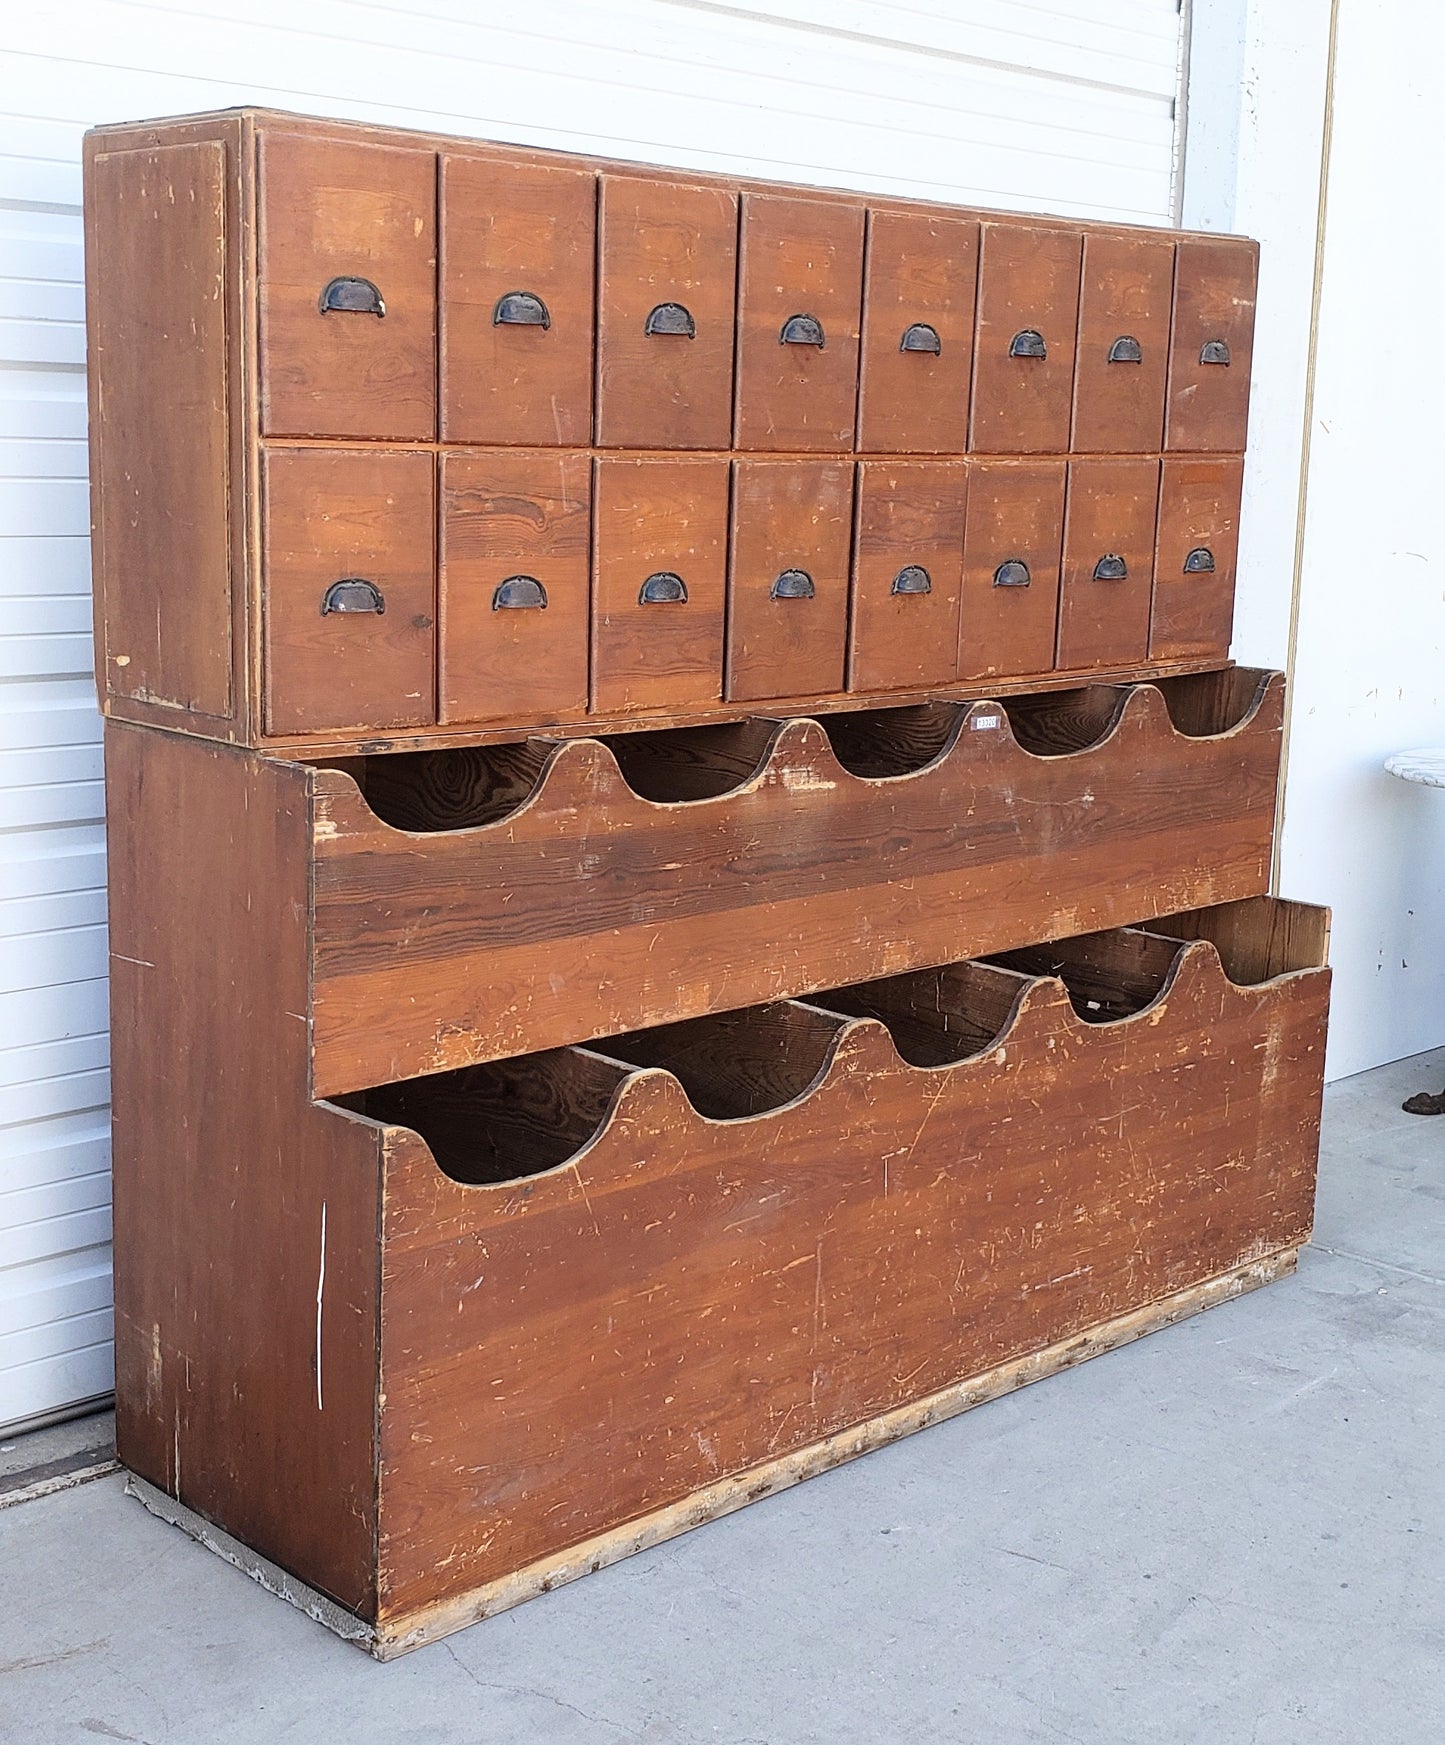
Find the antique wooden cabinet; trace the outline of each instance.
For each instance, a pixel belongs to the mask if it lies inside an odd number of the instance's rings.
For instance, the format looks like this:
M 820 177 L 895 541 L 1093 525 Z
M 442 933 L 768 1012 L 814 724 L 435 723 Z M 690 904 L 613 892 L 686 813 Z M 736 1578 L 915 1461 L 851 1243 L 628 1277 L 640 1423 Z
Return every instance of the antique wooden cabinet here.
M 1284 681 L 1229 662 L 1257 258 L 1253 243 L 773 185 L 254 111 L 97 129 L 86 148 L 98 688 L 105 714 L 111 836 L 119 1450 L 145 1500 L 385 1657 L 854 1454 L 1288 1270 L 1309 1229 L 1328 975 L 1324 914 L 1268 896 Z

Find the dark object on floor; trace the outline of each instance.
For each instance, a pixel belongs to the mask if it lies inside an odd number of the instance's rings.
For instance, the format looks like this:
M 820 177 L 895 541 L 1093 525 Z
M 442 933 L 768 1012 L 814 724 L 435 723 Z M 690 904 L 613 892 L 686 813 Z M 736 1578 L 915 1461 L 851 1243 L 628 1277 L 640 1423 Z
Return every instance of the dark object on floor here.
M 1445 1090 L 1438 1094 L 1422 1092 L 1414 1095 L 1405 1100 L 1402 1105 L 1403 1111 L 1415 1115 L 1428 1116 L 1445 1114 Z

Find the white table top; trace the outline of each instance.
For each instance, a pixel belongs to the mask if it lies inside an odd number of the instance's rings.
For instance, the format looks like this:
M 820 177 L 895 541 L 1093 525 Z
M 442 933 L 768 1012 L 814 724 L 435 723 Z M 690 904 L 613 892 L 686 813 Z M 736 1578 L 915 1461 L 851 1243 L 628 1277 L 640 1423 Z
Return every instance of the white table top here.
M 1391 774 L 1408 781 L 1435 787 L 1445 788 L 1445 748 L 1426 748 L 1395 754 L 1387 759 L 1384 767 Z

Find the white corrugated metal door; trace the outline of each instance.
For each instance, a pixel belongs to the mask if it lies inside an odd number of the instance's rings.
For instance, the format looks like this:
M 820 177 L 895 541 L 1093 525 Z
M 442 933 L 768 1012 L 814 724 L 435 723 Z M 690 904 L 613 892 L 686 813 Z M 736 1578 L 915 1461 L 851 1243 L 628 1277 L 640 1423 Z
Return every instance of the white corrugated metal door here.
M 79 147 L 86 126 L 252 102 L 678 165 L 1120 220 L 1171 221 L 1180 25 L 1179 0 L 1064 0 L 1031 6 L 1006 0 L 784 0 L 758 8 L 696 0 L 559 0 L 510 19 L 474 0 L 426 0 L 389 6 L 352 0 L 202 0 L 183 6 L 85 0 L 68 8 L 20 7 L 7 26 L 0 81 L 9 113 L 0 114 L 0 586 L 8 596 L 0 640 L 0 934 L 5 939 L 0 1004 L 4 1153 L 0 1174 L 0 1428 L 104 1394 L 110 1384 L 102 801 L 89 634 Z

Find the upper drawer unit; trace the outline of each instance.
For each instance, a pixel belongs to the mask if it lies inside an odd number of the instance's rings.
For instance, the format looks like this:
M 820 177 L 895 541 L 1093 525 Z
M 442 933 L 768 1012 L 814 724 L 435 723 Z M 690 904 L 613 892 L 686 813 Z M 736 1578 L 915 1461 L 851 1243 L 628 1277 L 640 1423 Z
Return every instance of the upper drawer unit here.
M 1242 452 L 1246 441 L 1253 342 L 1258 254 L 1257 244 L 1237 239 L 1185 239 L 1178 242 L 1165 446 L 1172 451 Z

